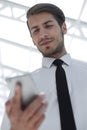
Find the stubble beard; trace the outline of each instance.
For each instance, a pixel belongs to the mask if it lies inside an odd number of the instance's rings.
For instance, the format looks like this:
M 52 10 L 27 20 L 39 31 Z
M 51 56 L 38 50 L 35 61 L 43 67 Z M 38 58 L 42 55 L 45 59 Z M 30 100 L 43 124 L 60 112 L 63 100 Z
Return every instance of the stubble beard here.
M 39 50 L 42 54 L 44 57 L 54 57 L 54 55 L 58 55 L 56 54 L 61 55 L 62 51 L 63 53 L 64 47 L 64 38 L 58 45 L 55 49 L 56 50 L 51 50 L 53 51 L 49 52 L 50 47 L 48 45 L 46 48 L 46 52 L 48 49 L 48 53 L 45 53 L 40 50 Z

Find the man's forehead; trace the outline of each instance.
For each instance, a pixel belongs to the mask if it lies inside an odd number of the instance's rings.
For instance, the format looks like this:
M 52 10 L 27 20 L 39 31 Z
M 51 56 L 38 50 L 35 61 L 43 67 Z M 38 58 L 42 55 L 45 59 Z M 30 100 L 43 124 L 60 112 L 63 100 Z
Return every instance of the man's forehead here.
M 29 26 L 35 26 L 39 24 L 44 24 L 51 23 L 54 19 L 53 15 L 49 13 L 41 13 L 39 14 L 31 15 L 28 20 Z

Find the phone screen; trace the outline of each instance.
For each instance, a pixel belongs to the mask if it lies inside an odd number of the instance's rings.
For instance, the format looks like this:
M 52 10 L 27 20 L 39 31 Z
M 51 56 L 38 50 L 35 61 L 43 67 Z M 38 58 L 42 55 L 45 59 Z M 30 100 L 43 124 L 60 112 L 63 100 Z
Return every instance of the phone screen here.
M 39 92 L 38 88 L 37 88 L 35 83 L 32 78 L 30 74 L 26 74 L 28 75 L 16 76 L 18 77 L 9 78 L 5 81 L 7 81 L 7 85 L 10 89 L 11 90 L 9 98 L 11 99 L 14 95 L 15 90 L 15 86 L 18 84 L 21 88 L 22 90 L 21 105 L 22 109 L 24 110 L 35 98 L 39 93 Z

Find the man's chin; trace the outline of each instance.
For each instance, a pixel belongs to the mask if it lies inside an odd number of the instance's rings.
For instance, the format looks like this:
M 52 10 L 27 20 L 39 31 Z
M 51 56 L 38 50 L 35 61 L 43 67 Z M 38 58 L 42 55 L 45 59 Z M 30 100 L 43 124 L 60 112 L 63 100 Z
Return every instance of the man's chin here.
M 43 53 L 41 54 L 45 57 L 53 57 L 53 53 Z
M 52 55 L 52 51 L 51 53 L 49 50 L 47 50 L 43 52 L 40 50 L 39 50 L 42 54 L 44 57 L 50 57 Z
M 47 48 L 44 52 L 40 50 L 39 50 L 42 54 L 44 57 L 52 57 L 59 52 L 57 51 L 59 50 L 53 50 L 55 51 L 51 50 L 49 49 L 51 48 Z

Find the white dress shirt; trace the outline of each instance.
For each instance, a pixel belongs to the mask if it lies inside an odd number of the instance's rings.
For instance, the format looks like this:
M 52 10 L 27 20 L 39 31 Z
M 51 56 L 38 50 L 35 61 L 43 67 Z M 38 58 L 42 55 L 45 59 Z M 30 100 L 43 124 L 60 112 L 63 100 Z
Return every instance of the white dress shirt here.
M 68 81 L 68 87 L 70 95 L 73 111 L 76 124 L 77 130 L 87 130 L 87 63 L 85 63 L 72 59 L 69 54 L 67 54 L 60 58 L 64 61 L 64 64 L 62 65 L 66 73 L 67 83 Z M 39 129 L 40 130 L 61 130 L 60 121 L 59 110 L 57 98 L 56 89 L 56 83 L 55 76 L 56 66 L 55 66 L 52 64 L 55 59 L 53 58 L 49 58 L 43 57 L 42 66 L 43 67 L 31 73 L 33 78 L 35 82 L 37 87 L 38 87 L 39 91 L 41 91 L 45 92 L 48 103 L 48 107 L 46 113 L 46 118 L 45 120 Z M 6 118 L 5 120 L 4 118 L 2 125 L 2 129 L 0 130 L 9 130 L 10 126 L 8 118 Z M 66 119 L 67 121 L 67 116 Z

